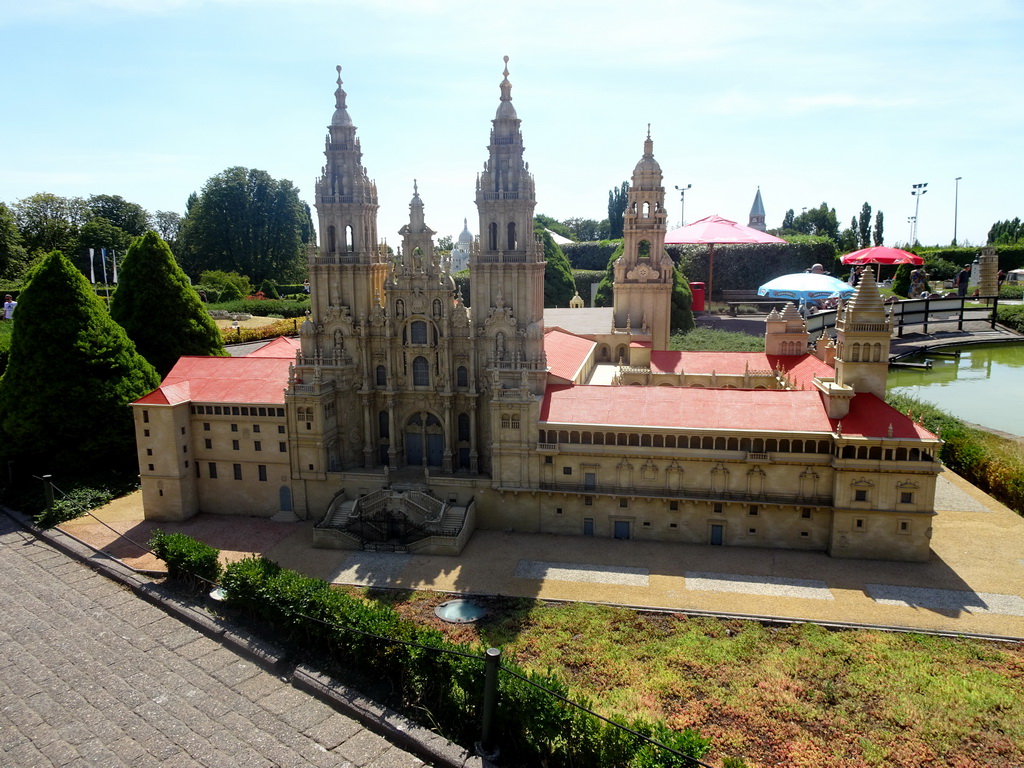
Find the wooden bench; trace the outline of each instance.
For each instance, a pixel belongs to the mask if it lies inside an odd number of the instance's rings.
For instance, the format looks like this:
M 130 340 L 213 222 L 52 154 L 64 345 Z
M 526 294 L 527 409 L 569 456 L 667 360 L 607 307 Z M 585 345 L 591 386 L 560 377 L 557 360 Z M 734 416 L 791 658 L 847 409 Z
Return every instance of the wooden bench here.
M 773 307 L 781 309 L 787 302 L 786 300 L 772 299 L 768 299 L 762 296 L 758 295 L 756 291 L 744 290 L 725 290 L 721 292 L 722 299 L 729 307 L 730 314 L 736 317 L 738 308 L 740 305 L 754 305 L 759 307 L 764 307 L 766 313 Z

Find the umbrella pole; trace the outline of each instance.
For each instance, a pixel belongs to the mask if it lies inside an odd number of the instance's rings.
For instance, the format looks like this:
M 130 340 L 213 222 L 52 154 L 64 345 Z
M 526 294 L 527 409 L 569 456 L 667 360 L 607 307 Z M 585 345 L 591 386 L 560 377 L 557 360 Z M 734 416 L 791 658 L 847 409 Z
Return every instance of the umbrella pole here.
M 708 285 L 706 309 L 706 314 L 710 314 L 711 308 L 713 281 L 713 267 L 714 243 L 710 243 L 709 260 Z

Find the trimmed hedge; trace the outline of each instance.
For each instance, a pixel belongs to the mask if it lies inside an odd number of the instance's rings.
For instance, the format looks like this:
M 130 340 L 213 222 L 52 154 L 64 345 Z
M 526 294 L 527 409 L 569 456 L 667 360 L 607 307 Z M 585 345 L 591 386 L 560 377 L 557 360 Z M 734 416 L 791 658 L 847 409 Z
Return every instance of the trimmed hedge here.
M 274 300 L 270 299 L 258 300 L 239 299 L 235 301 L 211 303 L 206 306 L 210 310 L 222 310 L 231 313 L 245 313 L 257 316 L 278 316 L 288 318 L 303 317 L 310 308 L 310 303 L 309 299 L 302 301 Z
M 263 558 L 250 557 L 227 565 L 222 582 L 230 606 L 240 608 L 272 624 L 288 641 L 302 649 L 326 653 L 342 664 L 352 665 L 396 692 L 406 712 L 460 744 L 470 747 L 479 736 L 483 690 L 482 647 L 448 642 L 441 633 L 403 618 L 392 608 L 362 600 L 335 589 L 323 580 L 302 576 Z M 629 768 L 689 765 L 689 761 L 668 753 L 538 689 L 533 683 L 567 697 L 570 692 L 564 682 L 550 674 L 529 673 L 507 660 L 500 678 L 495 740 L 507 764 L 544 765 L 553 768 L 612 767 Z M 700 758 L 708 752 L 710 741 L 692 730 L 674 731 L 661 723 L 638 719 L 624 724 L 689 756 Z
M 973 262 L 980 255 L 981 247 L 975 247 L 923 248 L 919 247 L 913 250 L 928 262 L 929 258 L 942 260 L 951 263 L 958 269 L 964 264 Z M 998 245 L 994 246 L 997 255 L 998 267 L 1006 271 L 1024 267 L 1024 244 L 1016 244 L 1012 245 Z
M 181 533 L 165 533 L 156 528 L 151 534 L 148 544 L 155 555 L 167 564 L 169 578 L 182 581 L 198 591 L 206 589 L 219 580 L 222 572 L 219 560 L 220 551 Z
M 563 252 L 568 259 L 573 270 L 598 270 L 603 273 L 610 257 L 622 240 L 605 240 L 600 241 L 568 243 L 561 246 Z
M 235 344 L 276 338 L 280 336 L 298 336 L 298 328 L 302 323 L 296 318 L 288 318 L 278 320 L 270 324 L 254 328 L 236 328 L 230 327 L 220 329 L 225 344 Z

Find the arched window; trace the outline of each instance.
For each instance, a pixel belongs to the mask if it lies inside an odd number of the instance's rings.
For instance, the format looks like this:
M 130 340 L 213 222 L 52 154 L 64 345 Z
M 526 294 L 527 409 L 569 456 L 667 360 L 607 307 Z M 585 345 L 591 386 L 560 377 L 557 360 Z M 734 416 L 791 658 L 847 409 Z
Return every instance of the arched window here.
M 470 416 L 466 413 L 460 413 L 458 416 L 458 441 L 470 441 Z
M 514 251 L 517 249 L 516 228 L 516 224 L 513 222 L 509 222 L 507 226 L 507 244 L 506 249 L 510 251 Z
M 388 411 L 381 410 L 378 415 L 378 433 L 380 438 L 385 439 L 390 438 L 390 421 Z
M 493 222 L 488 225 L 488 244 L 489 250 L 497 250 L 498 246 L 497 238 L 498 239 L 497 231 L 498 233 L 498 224 Z
M 355 249 L 355 244 L 353 227 L 350 225 L 345 226 L 345 250 L 352 253 Z
M 328 227 L 327 236 L 328 243 L 327 244 L 328 248 L 327 249 L 329 253 L 335 253 L 337 249 L 337 235 L 335 226 L 332 225 Z
M 413 386 L 429 386 L 429 365 L 427 359 L 422 356 L 418 356 L 413 361 Z
M 639 242 L 638 251 L 638 255 L 642 257 L 646 257 L 650 255 L 650 244 L 648 240 L 643 240 Z
M 464 366 L 458 366 L 456 373 L 456 385 L 459 387 L 468 387 L 468 369 Z
M 412 344 L 427 344 L 427 325 L 425 321 L 415 321 L 411 323 L 410 330 L 410 339 Z
M 377 365 L 375 371 L 375 380 L 377 386 L 386 386 L 387 380 L 386 369 L 384 365 Z
M 646 219 L 650 217 L 650 206 L 649 202 L 644 201 L 642 208 L 642 217 Z

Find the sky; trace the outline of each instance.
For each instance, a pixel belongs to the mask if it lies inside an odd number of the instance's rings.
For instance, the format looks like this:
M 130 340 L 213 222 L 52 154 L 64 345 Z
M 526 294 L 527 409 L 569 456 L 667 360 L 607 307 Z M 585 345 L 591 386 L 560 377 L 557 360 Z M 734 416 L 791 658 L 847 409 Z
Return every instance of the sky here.
M 557 218 L 607 218 L 608 191 L 630 178 L 649 128 L 663 173 L 670 227 L 714 214 L 745 223 L 759 186 L 770 227 L 779 227 L 786 212 L 829 203 L 845 228 L 866 202 L 884 213 L 886 245 L 905 244 L 916 208 L 920 243 L 948 245 L 955 235 L 961 244 L 982 245 L 993 222 L 1024 215 L 1024 34 L 1024 4 L 1018 0 L 845 0 L 841 4 L 816 0 L 655 0 L 638 4 L 585 0 L 480 2 L 472 0 L 110 0 L 0 0 L 0 67 L 7 73 L 0 97 L 0 201 L 10 204 L 41 191 L 63 196 L 119 195 L 152 211 L 184 212 L 188 196 L 229 166 L 255 168 L 294 183 L 311 209 L 340 65 L 348 107 L 362 145 L 364 166 L 379 188 L 379 236 L 397 246 L 416 179 L 429 227 L 457 238 L 465 217 L 476 235 L 475 178 L 483 166 L 506 55 L 514 105 L 522 122 L 526 159 L 536 179 L 537 212 Z M 927 195 L 914 199 L 911 188 L 927 182 Z M 684 201 L 673 187 L 689 185 Z

